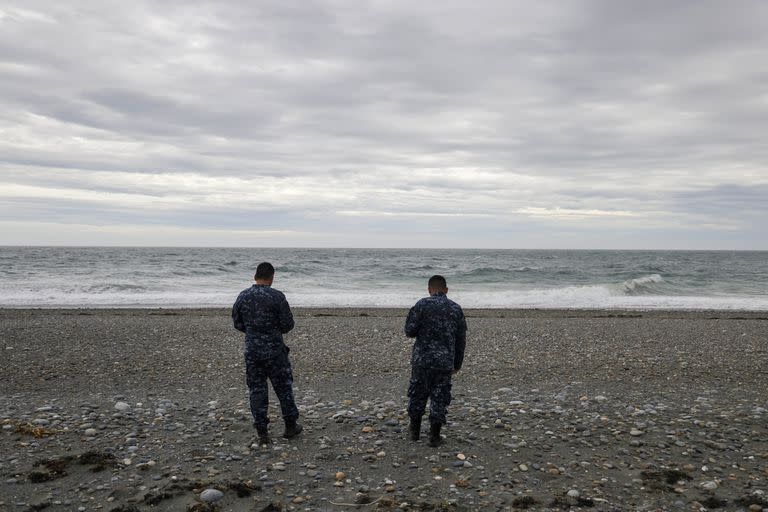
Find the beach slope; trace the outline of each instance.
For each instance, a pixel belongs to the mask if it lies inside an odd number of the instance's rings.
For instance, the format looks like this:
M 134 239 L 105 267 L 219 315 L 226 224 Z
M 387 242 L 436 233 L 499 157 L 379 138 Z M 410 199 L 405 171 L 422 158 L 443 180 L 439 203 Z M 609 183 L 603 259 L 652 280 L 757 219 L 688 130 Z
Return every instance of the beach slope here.
M 247 399 L 239 333 L 232 329 L 228 310 L 0 310 L 0 336 L 3 361 L 0 402 L 0 508 L 10 510 L 340 510 L 356 504 L 361 509 L 532 510 L 658 510 L 714 508 L 760 510 L 768 504 L 768 314 L 743 312 L 467 310 L 469 332 L 465 366 L 455 377 L 444 443 L 438 450 L 407 440 L 405 407 L 411 342 L 402 333 L 405 310 L 369 309 L 296 309 L 296 328 L 288 336 L 304 433 L 290 442 L 279 438 L 282 428 L 273 394 L 271 411 L 274 445 L 255 447 Z M 219 499 L 211 506 L 200 497 Z

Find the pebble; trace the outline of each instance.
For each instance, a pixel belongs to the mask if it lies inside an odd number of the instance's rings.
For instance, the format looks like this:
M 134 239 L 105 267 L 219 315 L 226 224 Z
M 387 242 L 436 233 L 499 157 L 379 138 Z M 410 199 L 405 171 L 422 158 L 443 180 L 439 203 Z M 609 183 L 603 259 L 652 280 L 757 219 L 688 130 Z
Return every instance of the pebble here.
M 572 489 L 567 492 L 567 496 L 571 498 L 577 498 L 581 495 L 579 491 L 575 489 Z
M 115 403 L 114 408 L 119 411 L 124 412 L 129 410 L 131 406 L 127 403 L 122 401 L 119 401 Z
M 209 488 L 202 491 L 200 495 L 201 500 L 207 503 L 214 503 L 222 499 L 224 495 L 219 489 Z

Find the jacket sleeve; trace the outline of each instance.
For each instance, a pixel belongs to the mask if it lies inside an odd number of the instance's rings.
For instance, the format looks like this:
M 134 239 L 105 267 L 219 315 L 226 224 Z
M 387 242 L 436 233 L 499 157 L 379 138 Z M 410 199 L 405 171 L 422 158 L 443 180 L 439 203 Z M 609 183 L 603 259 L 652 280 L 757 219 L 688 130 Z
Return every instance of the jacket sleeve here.
M 466 343 L 466 338 L 467 324 L 463 312 L 460 308 L 455 342 L 454 363 L 454 370 L 460 370 L 463 363 Z
M 407 337 L 412 338 L 416 337 L 419 333 L 420 321 L 421 317 L 420 310 L 416 304 L 410 310 L 407 316 L 404 328 L 404 332 Z
M 233 306 L 232 311 L 232 316 L 233 324 L 235 329 L 242 332 L 246 332 L 245 326 L 242 318 L 240 312 L 240 296 L 238 298 Z
M 285 334 L 292 330 L 295 324 L 289 304 L 283 295 L 279 304 L 279 328 L 281 333 Z

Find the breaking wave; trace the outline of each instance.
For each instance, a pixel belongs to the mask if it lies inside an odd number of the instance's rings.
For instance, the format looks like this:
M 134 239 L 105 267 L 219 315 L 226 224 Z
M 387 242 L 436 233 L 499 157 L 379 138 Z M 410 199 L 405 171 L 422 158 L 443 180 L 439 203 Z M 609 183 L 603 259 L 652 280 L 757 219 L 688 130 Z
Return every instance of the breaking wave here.
M 343 307 L 408 307 L 425 294 L 426 278 L 435 272 L 448 278 L 450 296 L 466 308 L 558 308 L 725 309 L 768 310 L 768 253 L 625 251 L 550 251 L 448 250 L 260 249 L 194 248 L 182 251 L 157 248 L 0 248 L 0 307 L 230 307 L 238 293 L 253 282 L 254 261 L 272 261 L 278 270 L 275 286 L 285 293 L 292 306 Z

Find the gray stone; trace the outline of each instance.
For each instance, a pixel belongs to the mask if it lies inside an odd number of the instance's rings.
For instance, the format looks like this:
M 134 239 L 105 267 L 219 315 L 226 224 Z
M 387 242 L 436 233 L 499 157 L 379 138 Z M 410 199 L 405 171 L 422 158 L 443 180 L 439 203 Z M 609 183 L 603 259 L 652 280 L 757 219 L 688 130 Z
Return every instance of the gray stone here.
M 209 488 L 202 491 L 200 495 L 201 500 L 207 503 L 214 503 L 222 499 L 224 495 L 219 489 Z

